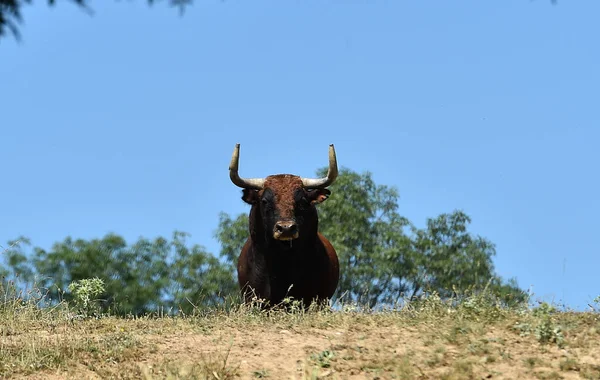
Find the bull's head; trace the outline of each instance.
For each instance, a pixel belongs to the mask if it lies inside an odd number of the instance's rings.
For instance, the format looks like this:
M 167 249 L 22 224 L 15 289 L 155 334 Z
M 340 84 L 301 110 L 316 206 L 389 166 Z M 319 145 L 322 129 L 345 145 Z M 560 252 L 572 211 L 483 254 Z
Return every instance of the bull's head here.
M 333 145 L 329 145 L 329 169 L 326 177 L 315 179 L 286 174 L 274 175 L 263 178 L 242 178 L 238 175 L 239 157 L 239 144 L 235 145 L 229 169 L 231 181 L 236 185 L 243 188 L 243 200 L 252 205 L 250 220 L 253 235 L 258 233 L 254 229 L 260 228 L 262 232 L 278 241 L 286 241 L 299 238 L 302 234 L 316 236 L 318 220 L 315 205 L 324 201 L 329 197 L 330 191 L 325 188 L 334 182 L 338 174 L 336 157 Z M 262 223 L 258 222 L 253 228 L 252 224 L 259 216 Z

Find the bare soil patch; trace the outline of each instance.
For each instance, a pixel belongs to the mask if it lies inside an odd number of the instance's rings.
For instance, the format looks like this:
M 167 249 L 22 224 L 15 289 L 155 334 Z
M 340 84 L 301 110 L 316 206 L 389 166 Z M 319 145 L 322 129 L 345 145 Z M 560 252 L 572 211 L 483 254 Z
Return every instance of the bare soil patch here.
M 110 317 L 93 320 L 69 320 L 57 318 L 21 318 L 14 316 L 0 330 L 0 378 L 58 379 L 293 379 L 600 379 L 600 315 L 592 313 L 557 313 L 543 316 L 511 312 L 490 316 L 461 312 L 439 311 L 368 313 L 348 312 L 279 313 L 270 315 L 255 313 L 219 313 L 202 317 L 176 317 L 127 319 Z

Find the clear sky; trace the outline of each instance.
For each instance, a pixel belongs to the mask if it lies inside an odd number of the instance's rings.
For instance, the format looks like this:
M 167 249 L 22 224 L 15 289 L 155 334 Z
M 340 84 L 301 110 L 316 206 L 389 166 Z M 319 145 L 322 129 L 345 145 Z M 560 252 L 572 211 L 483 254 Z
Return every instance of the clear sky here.
M 141 1 L 93 1 L 93 17 L 65 1 L 50 9 L 41 1 L 25 8 L 21 44 L 9 37 L 0 41 L 0 243 L 22 234 L 31 238 L 33 244 L 47 249 L 67 236 L 92 239 L 114 231 L 132 242 L 139 237 L 169 236 L 176 229 L 192 233 L 190 243 L 200 243 L 216 254 L 220 247 L 213 237 L 220 210 L 234 215 L 248 211 L 226 170 L 235 144 L 241 143 L 240 175 L 259 176 L 284 172 L 308 176 L 327 163 L 327 144 L 335 143 L 339 165 L 360 172 L 370 170 L 377 183 L 398 187 L 401 213 L 422 228 L 427 218 L 460 208 L 472 217 L 471 231 L 497 244 L 496 269 L 505 278 L 516 276 L 519 284 L 541 298 L 582 308 L 600 293 L 598 237 L 600 140 L 600 22 L 599 0 L 561 1 L 554 5 L 548 0 L 387 1 L 383 0 L 275 1 L 199 0 L 182 15 L 162 2 L 152 8 Z

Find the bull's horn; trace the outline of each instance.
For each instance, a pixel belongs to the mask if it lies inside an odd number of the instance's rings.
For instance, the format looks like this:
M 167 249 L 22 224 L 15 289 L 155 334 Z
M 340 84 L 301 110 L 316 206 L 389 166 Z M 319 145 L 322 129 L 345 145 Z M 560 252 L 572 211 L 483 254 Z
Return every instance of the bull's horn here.
M 231 181 L 237 186 L 243 188 L 255 189 L 259 190 L 263 188 L 265 180 L 264 178 L 242 178 L 238 175 L 239 159 L 239 154 L 240 144 L 238 143 L 235 147 L 233 152 L 231 161 L 229 166 L 230 176 Z
M 305 188 L 314 188 L 312 189 L 320 188 L 324 188 L 332 184 L 336 179 L 338 174 L 338 170 L 336 156 L 334 146 L 333 144 L 330 144 L 329 149 L 329 167 L 328 172 L 326 177 L 316 179 L 312 178 L 302 178 L 302 183 Z

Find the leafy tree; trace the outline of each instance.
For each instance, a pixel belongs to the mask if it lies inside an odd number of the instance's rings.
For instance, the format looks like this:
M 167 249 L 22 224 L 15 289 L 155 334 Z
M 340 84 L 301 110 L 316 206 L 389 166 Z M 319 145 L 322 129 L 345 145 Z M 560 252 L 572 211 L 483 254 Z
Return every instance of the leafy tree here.
M 238 257 L 245 242 L 249 235 L 248 222 L 248 214 L 239 214 L 236 219 L 232 219 L 227 213 L 220 213 L 218 227 L 215 233 L 215 236 L 221 244 L 221 250 L 220 255 L 229 263 L 233 266 L 237 264 Z
M 11 271 L 4 269 L 4 274 L 18 275 L 22 282 L 31 283 L 35 281 L 41 288 L 47 289 L 49 295 L 55 302 L 61 299 L 72 300 L 68 287 L 71 282 L 97 277 L 105 282 L 105 292 L 100 295 L 102 309 L 122 314 L 132 313 L 138 315 L 153 311 L 162 306 L 173 311 L 177 309 L 188 311 L 198 306 L 202 307 L 219 303 L 235 289 L 231 266 L 221 262 L 199 245 L 188 247 L 185 241 L 186 234 L 176 231 L 171 242 L 161 236 L 153 240 L 142 238 L 129 246 L 123 238 L 115 234 L 108 234 L 101 239 L 84 240 L 68 237 L 61 242 L 55 243 L 49 251 L 36 247 L 30 255 L 24 254 L 21 244 L 7 251 L 7 264 Z
M 173 303 L 184 312 L 188 313 L 197 307 L 215 306 L 223 303 L 227 297 L 234 294 L 238 288 L 233 276 L 233 267 L 229 262 L 222 263 L 213 255 L 206 251 L 204 247 L 197 245 L 188 248 L 185 244 L 184 238 L 187 234 L 175 233 L 173 243 L 175 254 L 175 258 L 171 267 Z
M 9 268 L 12 268 L 12 272 L 0 266 L 0 278 L 4 279 L 10 276 L 11 272 L 19 273 L 19 277 L 13 276 L 12 280 L 18 282 L 27 283 L 33 278 L 34 270 L 30 264 L 27 256 L 24 250 L 24 246 L 30 246 L 31 244 L 30 240 L 23 236 L 21 236 L 16 239 L 9 241 L 7 248 L 0 247 L 0 253 L 6 258 L 6 262 Z
M 32 0 L 0 0 L 0 38 L 5 37 L 10 32 L 15 38 L 20 39 L 20 32 L 17 25 L 23 22 L 22 13 L 23 6 L 27 4 L 31 4 Z M 179 8 L 182 12 L 186 5 L 190 4 L 193 0 L 169 0 L 170 4 Z M 88 0 L 70 0 L 81 8 L 90 12 L 92 11 Z M 56 0 L 47 0 L 47 4 L 54 7 Z M 149 5 L 153 5 L 157 0 L 147 0 Z
M 165 285 L 166 261 L 169 249 L 168 242 L 163 238 L 157 238 L 152 242 L 146 239 L 140 239 L 129 248 L 123 237 L 113 234 L 108 234 L 101 239 L 85 240 L 68 237 L 61 242 L 55 243 L 50 251 L 36 247 L 33 262 L 38 273 L 42 276 L 41 285 L 48 288 L 54 299 L 64 296 L 68 300 L 71 296 L 67 291 L 68 285 L 73 281 L 97 277 L 105 281 L 106 292 L 100 297 L 104 308 L 117 308 L 120 312 L 137 314 L 146 312 L 160 304 L 161 292 Z
M 396 279 L 403 276 L 394 274 L 400 268 L 410 267 L 412 261 L 409 237 L 405 233 L 405 229 L 409 224 L 408 220 L 398 214 L 398 193 L 396 189 L 375 184 L 370 173 L 359 174 L 343 168 L 336 181 L 330 188 L 332 193 L 328 200 L 319 206 L 319 225 L 322 232 L 333 244 L 339 256 L 341 272 L 337 295 L 344 295 L 363 303 L 374 304 L 383 299 L 388 299 L 406 290 L 406 284 Z M 320 169 L 316 175 L 325 175 L 327 169 Z M 392 268 L 386 263 L 395 263 Z
M 337 180 L 330 188 L 332 193 L 328 200 L 319 206 L 320 229 L 335 247 L 339 257 L 341 277 L 336 295 L 373 306 L 383 303 L 391 303 L 418 296 L 424 292 L 435 291 L 445 298 L 471 291 L 490 290 L 505 303 L 523 302 L 527 297 L 512 278 L 507 283 L 494 273 L 493 257 L 496 253 L 493 242 L 467 232 L 471 218 L 460 210 L 428 219 L 425 228 L 417 228 L 398 212 L 398 193 L 395 188 L 376 184 L 369 172 L 361 174 L 342 168 Z M 152 240 L 141 238 L 130 246 L 120 235 L 108 234 L 100 239 L 87 240 L 67 238 L 46 250 L 36 247 L 30 255 L 23 248 L 31 243 L 24 236 L 11 242 L 4 253 L 7 268 L 0 267 L 0 275 L 11 275 L 21 283 L 37 283 L 46 288 L 53 299 L 72 298 L 68 286 L 74 281 L 97 278 L 104 282 L 101 307 L 121 313 L 143 314 L 163 306 L 169 311 L 181 310 L 187 313 L 197 308 L 222 304 L 228 297 L 238 292 L 234 274 L 238 256 L 248 236 L 248 213 L 233 218 L 222 212 L 215 235 L 221 244 L 220 259 L 207 252 L 203 246 L 186 244 L 187 234 L 175 231 L 171 241 L 161 237 Z M 317 170 L 317 176 L 324 176 L 327 168 Z
M 428 289 L 435 290 L 443 297 L 450 297 L 456 291 L 484 289 L 486 286 L 507 302 L 511 297 L 515 300 L 524 300 L 525 294 L 517 287 L 514 279 L 505 284 L 495 273 L 492 258 L 496 253 L 494 244 L 483 237 L 470 235 L 467 231 L 467 227 L 472 219 L 462 211 L 455 211 L 450 214 L 442 214 L 435 218 L 427 220 L 427 226 L 424 230 L 414 229 L 414 248 L 416 252 L 416 270 L 413 274 L 413 296 L 422 290 Z
M 499 294 L 506 300 L 524 300 L 524 294 L 513 279 L 506 283 L 494 273 L 492 258 L 495 254 L 494 245 L 484 238 L 470 234 L 466 229 L 471 220 L 462 210 L 427 220 L 427 228 L 419 229 L 398 213 L 398 193 L 396 189 L 383 185 L 377 185 L 369 172 L 361 174 L 342 168 L 337 180 L 329 187 L 332 193 L 328 200 L 319 206 L 319 229 L 334 245 L 340 260 L 340 281 L 335 295 L 373 306 L 382 303 L 393 303 L 405 298 L 412 298 L 426 291 L 436 291 L 444 297 L 453 296 L 455 291 L 475 291 L 487 288 Z M 247 215 L 243 214 L 234 219 L 222 213 L 217 234 L 222 244 L 222 253 L 230 262 L 236 259 L 247 236 Z M 317 170 L 317 176 L 324 176 L 328 168 Z

